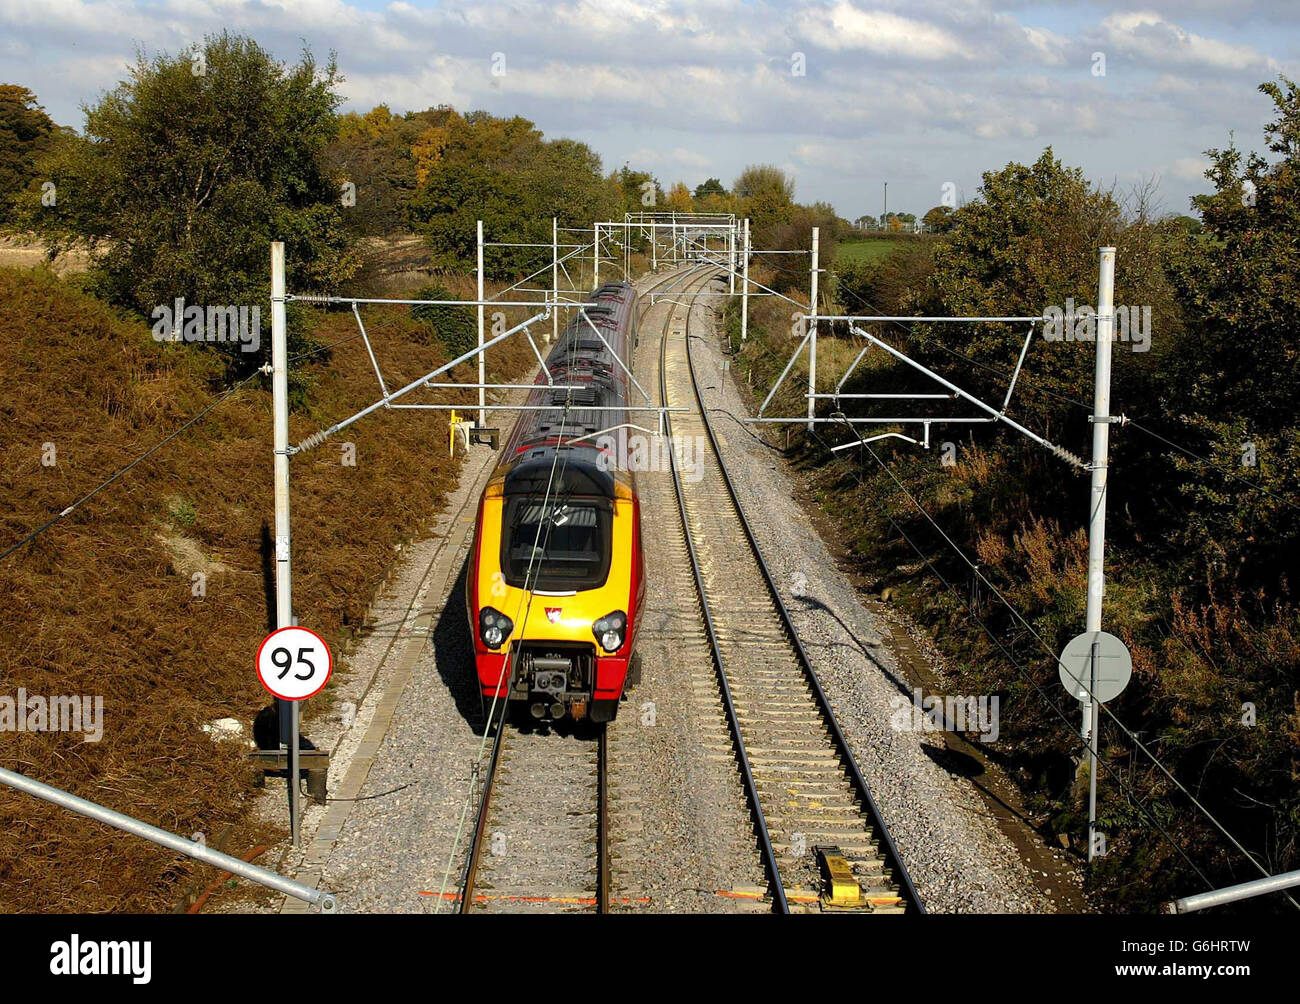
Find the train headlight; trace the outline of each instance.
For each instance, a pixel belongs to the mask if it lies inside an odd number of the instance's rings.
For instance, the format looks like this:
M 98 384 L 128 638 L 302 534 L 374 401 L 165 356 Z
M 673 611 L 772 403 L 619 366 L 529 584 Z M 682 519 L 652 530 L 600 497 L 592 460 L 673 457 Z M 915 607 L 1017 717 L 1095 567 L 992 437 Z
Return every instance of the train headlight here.
M 485 607 L 480 610 L 479 621 L 479 631 L 482 642 L 490 649 L 498 649 L 513 631 L 513 624 L 509 617 L 490 607 Z
M 619 611 L 615 611 L 595 621 L 592 627 L 593 634 L 599 642 L 602 648 L 609 652 L 617 652 L 623 645 L 626 636 L 627 620 L 626 613 Z

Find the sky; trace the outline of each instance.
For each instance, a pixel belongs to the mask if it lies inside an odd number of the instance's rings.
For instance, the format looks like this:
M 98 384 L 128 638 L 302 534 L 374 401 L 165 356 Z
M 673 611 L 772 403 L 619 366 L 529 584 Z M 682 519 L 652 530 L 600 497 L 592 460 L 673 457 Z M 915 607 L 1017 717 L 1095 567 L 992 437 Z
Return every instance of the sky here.
M 118 83 L 138 54 L 176 53 L 223 28 L 251 36 L 281 59 L 294 60 L 305 44 L 321 59 L 334 50 L 344 77 L 345 108 L 365 111 L 382 102 L 398 113 L 443 104 L 527 117 L 550 137 L 565 136 L 590 143 L 610 171 L 625 163 L 654 172 L 665 187 L 680 179 L 692 187 L 715 175 L 728 187 L 747 163 L 773 163 L 795 175 L 799 202 L 828 201 L 846 218 L 880 214 L 886 181 L 890 209 L 923 213 L 953 191 L 960 202 L 976 197 L 983 171 L 1035 160 L 1046 146 L 1098 184 L 1125 192 L 1154 180 L 1163 212 L 1187 212 L 1190 195 L 1207 190 L 1204 150 L 1230 144 L 1262 151 L 1272 103 L 1255 88 L 1281 74 L 1300 79 L 1300 0 L 1169 0 L 1049 3 L 978 0 L 789 0 L 452 0 L 435 4 L 349 0 L 0 0 L 0 81 L 30 87 L 57 123 L 82 127 L 81 107 Z

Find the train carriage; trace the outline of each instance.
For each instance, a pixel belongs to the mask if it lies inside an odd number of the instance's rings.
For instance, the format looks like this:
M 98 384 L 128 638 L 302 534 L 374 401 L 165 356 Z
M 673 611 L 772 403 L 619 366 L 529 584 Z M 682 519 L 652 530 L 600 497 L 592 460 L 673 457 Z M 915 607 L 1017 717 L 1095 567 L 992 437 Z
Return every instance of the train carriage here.
M 525 709 L 535 719 L 613 720 L 626 687 L 636 682 L 638 662 L 634 649 L 645 589 L 639 502 L 632 473 L 618 468 L 616 443 L 624 431 L 603 434 L 626 422 L 631 355 L 636 342 L 636 290 L 630 283 L 609 283 L 590 295 L 596 306 L 583 310 L 563 330 L 544 362 L 555 388 L 540 373 L 479 503 L 467 585 L 467 613 L 475 647 L 476 672 L 485 706 L 497 699 Z

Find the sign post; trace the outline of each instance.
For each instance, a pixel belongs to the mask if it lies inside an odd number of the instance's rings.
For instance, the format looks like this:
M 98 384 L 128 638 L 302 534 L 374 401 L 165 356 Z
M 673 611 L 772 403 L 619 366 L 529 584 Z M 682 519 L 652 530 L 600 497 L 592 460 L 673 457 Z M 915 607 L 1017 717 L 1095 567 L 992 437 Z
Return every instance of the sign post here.
M 1058 672 L 1061 683 L 1071 695 L 1079 699 L 1090 712 L 1088 737 L 1090 766 L 1089 795 L 1088 858 L 1090 863 L 1097 855 L 1096 810 L 1099 716 L 1100 704 L 1115 698 L 1125 689 L 1132 675 L 1132 659 L 1124 643 L 1114 635 L 1099 630 L 1085 632 L 1072 639 L 1065 647 L 1058 660 Z
M 310 629 L 285 625 L 264 638 L 255 658 L 256 673 L 263 687 L 277 699 L 280 709 L 288 708 L 292 732 L 289 747 L 289 772 L 292 839 L 294 846 L 300 846 L 301 809 L 300 804 L 300 758 L 299 703 L 321 691 L 332 674 L 332 655 L 323 639 Z
M 273 242 L 271 246 L 272 370 L 275 529 L 276 625 L 279 630 L 292 627 L 291 563 L 289 489 L 288 369 L 286 308 L 285 249 L 283 242 Z M 299 766 L 299 709 L 296 701 L 278 699 L 277 710 L 281 744 L 288 747 L 290 766 L 290 816 L 292 839 L 295 846 L 299 844 L 300 829 Z

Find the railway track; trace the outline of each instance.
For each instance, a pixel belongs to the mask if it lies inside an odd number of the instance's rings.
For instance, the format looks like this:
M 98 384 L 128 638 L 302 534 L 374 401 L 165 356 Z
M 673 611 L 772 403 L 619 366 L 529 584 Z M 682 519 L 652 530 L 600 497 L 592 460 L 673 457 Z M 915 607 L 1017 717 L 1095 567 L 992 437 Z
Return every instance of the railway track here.
M 719 695 L 753 819 L 774 910 L 781 912 L 812 912 L 821 909 L 882 913 L 925 912 L 788 614 L 737 495 L 701 395 L 690 349 L 693 298 L 714 278 L 706 271 L 690 280 L 682 304 L 672 304 L 664 323 L 660 352 L 660 400 L 663 405 L 690 407 L 691 411 L 667 415 L 670 437 L 696 437 L 698 479 L 683 479 L 675 461 L 672 467 L 674 487 L 695 587 L 717 677 Z
M 845 878 L 857 896 L 856 912 L 899 913 L 923 909 L 792 624 L 743 511 L 705 411 L 689 349 L 692 304 L 715 275 L 706 267 L 672 274 L 651 291 L 683 298 L 669 303 L 660 342 L 660 403 L 692 410 L 667 416 L 669 437 L 700 437 L 699 480 L 684 480 L 674 460 L 671 476 L 681 529 L 661 528 L 664 546 L 680 545 L 685 573 L 669 587 L 697 603 L 702 627 L 673 643 L 699 648 L 701 666 L 712 665 L 712 679 L 697 679 L 689 699 L 712 708 L 721 720 L 715 734 L 705 738 L 704 755 L 734 761 L 754 825 L 772 908 L 778 912 L 814 912 L 822 908 L 823 869 L 841 861 L 848 871 L 839 875 L 840 902 L 846 902 Z M 460 883 L 459 912 L 610 912 L 613 897 L 608 727 L 578 729 L 502 723 L 498 714 L 473 834 Z
M 482 785 L 475 827 L 460 882 L 459 912 L 609 912 L 611 901 L 611 846 L 608 725 L 563 731 L 553 726 L 511 726 L 501 709 L 487 727 L 496 730 Z M 672 281 L 671 275 L 655 288 Z
M 502 720 L 502 710 L 487 727 L 496 731 L 481 783 L 481 792 L 471 842 L 465 859 L 458 897 L 459 913 L 608 912 L 611 905 L 611 821 L 608 767 L 612 752 L 608 725 L 580 730 L 531 725 L 518 727 Z M 653 288 L 660 289 L 680 277 L 671 274 Z
M 458 897 L 459 913 L 506 912 L 608 912 L 610 907 L 610 802 L 608 726 L 569 728 L 539 725 L 515 726 L 507 722 L 503 706 L 485 727 L 496 732 L 484 775 L 472 839 L 465 860 Z
M 536 725 L 516 726 L 502 720 L 500 710 L 491 725 L 496 731 L 472 839 L 461 884 L 459 913 L 609 912 L 609 846 L 606 726 L 566 729 Z

